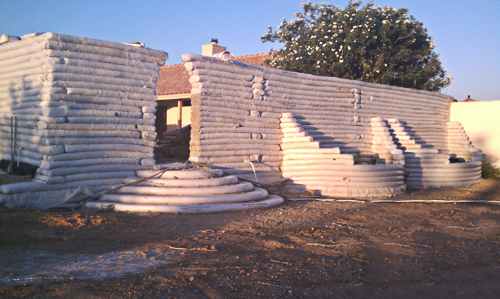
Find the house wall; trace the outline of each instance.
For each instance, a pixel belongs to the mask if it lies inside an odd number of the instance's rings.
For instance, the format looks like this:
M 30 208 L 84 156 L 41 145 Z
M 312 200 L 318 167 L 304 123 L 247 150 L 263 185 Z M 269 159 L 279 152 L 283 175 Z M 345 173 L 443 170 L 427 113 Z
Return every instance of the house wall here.
M 170 131 L 178 129 L 179 108 L 177 106 L 177 102 L 176 105 L 172 107 L 170 107 L 167 111 L 167 131 Z M 191 121 L 191 107 L 189 106 L 183 106 L 182 109 L 182 127 L 189 125 L 190 125 Z
M 500 101 L 477 101 L 473 102 L 455 102 L 451 104 L 450 120 L 461 122 L 469 138 L 474 146 L 482 150 L 484 154 L 494 158 L 500 160 Z

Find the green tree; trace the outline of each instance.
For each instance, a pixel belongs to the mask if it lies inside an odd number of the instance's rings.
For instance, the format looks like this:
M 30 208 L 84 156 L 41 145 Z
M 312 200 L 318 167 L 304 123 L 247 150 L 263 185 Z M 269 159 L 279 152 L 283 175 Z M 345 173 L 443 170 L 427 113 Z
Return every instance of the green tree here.
M 451 83 L 451 76 L 446 77 L 437 54 L 432 50 L 435 46 L 423 25 L 412 16 L 407 16 L 408 9 L 402 8 L 398 10 L 388 7 L 373 7 L 373 2 L 361 7 L 362 1 L 350 1 L 345 9 L 328 4 L 312 4 L 310 1 L 302 4 L 303 12 L 295 12 L 296 18 L 288 23 L 284 18 L 274 33 L 271 26 L 261 38 L 262 42 L 279 42 L 283 44 L 283 48 L 271 49 L 274 57 L 266 62 L 269 66 L 281 69 L 318 75 L 329 76 L 434 91 L 439 91 Z

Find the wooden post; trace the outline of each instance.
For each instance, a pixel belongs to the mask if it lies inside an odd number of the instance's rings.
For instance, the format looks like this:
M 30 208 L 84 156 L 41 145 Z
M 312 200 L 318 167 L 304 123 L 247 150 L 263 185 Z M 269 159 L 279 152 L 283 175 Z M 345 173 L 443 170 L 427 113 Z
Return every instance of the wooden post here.
M 181 129 L 182 127 L 182 112 L 183 102 L 182 100 L 178 100 L 179 117 L 178 120 L 178 129 Z
M 163 133 L 163 132 L 167 132 L 168 127 L 167 122 L 167 107 L 161 107 L 163 108 L 162 111 L 162 135 Z

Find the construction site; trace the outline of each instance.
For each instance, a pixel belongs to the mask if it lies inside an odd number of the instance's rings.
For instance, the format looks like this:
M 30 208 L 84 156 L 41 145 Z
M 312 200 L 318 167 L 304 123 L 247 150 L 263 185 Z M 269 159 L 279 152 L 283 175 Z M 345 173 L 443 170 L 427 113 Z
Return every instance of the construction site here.
M 7 297 L 230 298 L 281 297 L 364 298 L 365 293 L 383 297 L 437 298 L 469 292 L 481 297 L 498 296 L 498 286 L 485 283 L 498 275 L 500 257 L 496 249 L 500 240 L 499 224 L 500 180 L 482 178 L 485 165 L 495 165 L 498 127 L 487 132 L 477 124 L 498 121 L 489 116 L 479 121 L 468 104 L 480 113 L 490 109 L 480 103 L 456 103 L 449 95 L 421 90 L 285 71 L 264 66 L 262 61 L 271 54 L 235 57 L 215 40 L 202 47 L 202 54 L 183 54 L 183 65 L 164 66 L 169 54 L 137 43 L 120 43 L 53 33 L 36 33 L 23 36 L 2 35 L 0 49 L 0 240 L 0 295 Z M 412 289 L 411 297 L 403 292 Z

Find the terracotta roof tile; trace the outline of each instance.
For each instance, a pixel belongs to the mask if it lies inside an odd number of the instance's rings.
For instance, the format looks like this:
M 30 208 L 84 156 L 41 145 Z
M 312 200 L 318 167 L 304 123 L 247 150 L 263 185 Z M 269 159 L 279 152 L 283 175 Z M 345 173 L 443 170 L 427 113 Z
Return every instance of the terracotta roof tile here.
M 469 94 L 468 97 L 468 98 L 462 101 L 465 102 L 469 102 L 478 101 L 476 100 L 471 98 Z
M 251 55 L 235 57 L 235 60 L 241 62 L 258 65 L 262 66 L 264 64 L 264 60 L 271 57 L 271 54 L 269 53 L 263 53 L 259 54 Z
M 191 85 L 189 82 L 189 74 L 185 69 L 183 64 L 175 64 L 177 65 L 161 66 L 159 73 L 159 77 L 157 81 L 157 95 L 168 95 L 175 94 L 190 93 L 191 89 Z M 260 54 L 250 55 L 236 57 L 235 60 L 241 62 L 259 65 L 263 65 L 265 59 L 270 57 L 270 53 L 264 53 Z
M 160 95 L 178 94 L 185 93 L 190 93 L 191 89 L 191 85 L 189 82 L 189 76 L 183 64 L 175 64 L 177 65 L 163 66 L 161 67 L 159 73 L 159 77 L 157 81 L 157 94 Z

